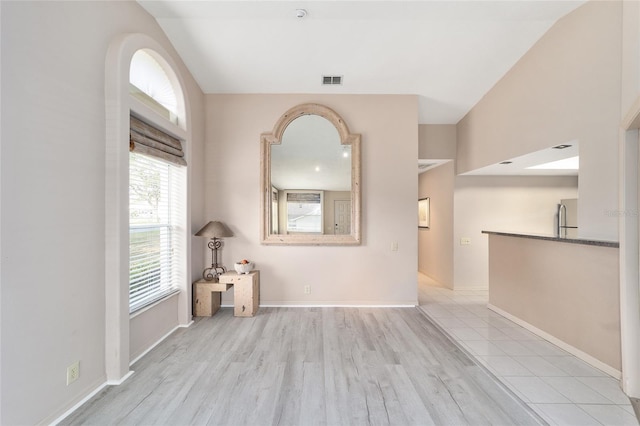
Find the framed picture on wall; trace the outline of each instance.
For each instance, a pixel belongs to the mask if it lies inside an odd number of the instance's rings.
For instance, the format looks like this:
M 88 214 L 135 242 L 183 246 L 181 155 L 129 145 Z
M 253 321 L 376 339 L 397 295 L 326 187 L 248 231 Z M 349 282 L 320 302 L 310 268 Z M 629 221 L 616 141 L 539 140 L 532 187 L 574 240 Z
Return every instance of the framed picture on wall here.
M 428 196 L 427 198 L 419 199 L 418 204 L 418 212 L 419 228 L 430 228 L 430 199 Z

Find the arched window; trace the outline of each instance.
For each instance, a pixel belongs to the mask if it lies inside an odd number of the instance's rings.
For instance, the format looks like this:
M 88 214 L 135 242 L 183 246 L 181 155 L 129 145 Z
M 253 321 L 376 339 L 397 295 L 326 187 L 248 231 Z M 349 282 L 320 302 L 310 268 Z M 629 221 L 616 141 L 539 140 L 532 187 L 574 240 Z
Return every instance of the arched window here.
M 105 62 L 106 161 L 105 166 L 106 189 L 105 212 L 105 365 L 108 384 L 119 384 L 133 373 L 129 369 L 130 361 L 147 349 L 145 339 L 159 339 L 166 334 L 171 326 L 187 326 L 191 320 L 189 220 L 188 166 L 191 137 L 189 109 L 184 82 L 173 59 L 160 44 L 145 34 L 133 33 L 119 35 L 110 43 Z M 136 293 L 137 305 L 133 307 L 132 277 L 140 277 L 138 290 L 149 287 L 164 288 L 154 279 L 171 277 L 167 291 L 155 295 Z M 148 250 L 139 242 L 145 219 L 149 222 L 149 244 L 154 250 Z M 174 249 L 159 255 L 153 251 L 168 242 Z M 134 265 L 130 253 L 134 252 L 131 242 L 138 245 L 138 264 Z M 136 120 L 141 134 L 133 135 L 131 123 Z M 170 314 L 178 323 L 166 320 L 168 309 L 176 311 Z M 167 252 L 171 257 L 171 265 L 163 268 Z M 169 190 L 172 200 L 160 194 Z M 158 325 L 152 330 L 144 327 L 150 324 Z M 172 237 L 167 236 L 166 229 L 171 229 Z M 131 148 L 138 159 L 132 160 Z M 174 146 L 167 152 L 166 143 Z M 155 171 L 153 163 L 163 170 Z
M 130 93 L 138 99 L 172 122 L 177 124 L 177 98 L 173 86 L 164 69 L 160 64 L 153 56 L 153 52 L 146 49 L 139 49 L 133 56 L 131 61 L 129 77 L 130 87 Z
M 181 262 L 183 258 L 184 221 L 183 200 L 186 190 L 186 166 L 182 141 L 160 126 L 148 122 L 132 103 L 130 122 L 129 185 L 129 312 L 134 313 L 172 294 L 179 292 L 185 266 Z M 160 114 L 167 121 L 176 122 L 177 101 L 173 87 L 164 69 L 149 50 L 137 50 L 132 58 L 129 75 L 130 95 Z

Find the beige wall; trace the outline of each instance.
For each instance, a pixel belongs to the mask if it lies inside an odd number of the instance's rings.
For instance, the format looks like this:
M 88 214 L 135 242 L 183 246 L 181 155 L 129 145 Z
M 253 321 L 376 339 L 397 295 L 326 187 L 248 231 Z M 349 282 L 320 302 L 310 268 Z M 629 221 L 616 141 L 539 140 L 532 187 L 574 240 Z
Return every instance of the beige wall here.
M 146 33 L 163 46 L 178 64 L 183 64 L 157 23 L 135 2 L 3 2 L 1 18 L 2 91 L 1 166 L 2 180 L 0 225 L 2 258 L 1 281 L 1 425 L 50 423 L 105 381 L 105 285 L 105 60 L 109 44 L 116 36 L 132 32 Z M 196 225 L 203 222 L 202 199 L 202 139 L 204 131 L 202 93 L 183 65 L 179 70 L 185 80 L 192 113 L 192 129 L 196 143 L 191 147 L 193 155 L 191 188 L 192 220 Z M 80 360 L 80 378 L 70 386 L 66 385 L 66 367 Z M 197 243 L 199 258 L 204 252 Z
M 445 287 L 453 288 L 453 224 L 454 210 L 453 198 L 455 177 L 454 176 L 454 162 L 450 161 L 444 164 L 419 174 L 419 198 L 430 197 L 430 229 L 419 228 L 418 232 L 419 252 L 418 270 L 430 277 Z
M 562 198 L 575 198 L 578 190 L 576 177 L 515 177 L 457 176 L 455 180 L 453 250 L 454 280 L 454 288 L 487 288 L 489 284 L 488 277 L 488 265 L 489 259 L 487 237 L 482 231 L 505 231 L 553 235 L 556 206 Z M 464 237 L 471 239 L 471 245 L 461 245 L 459 240 Z
M 458 124 L 458 172 L 464 172 L 575 139 L 579 140 L 581 169 L 580 173 L 579 210 L 580 235 L 584 237 L 617 240 L 617 218 L 605 215 L 604 211 L 617 209 L 618 157 L 618 129 L 621 115 L 620 108 L 621 98 L 622 2 L 589 2 L 563 18 L 546 33 L 468 114 Z
M 414 304 L 417 300 L 417 226 L 416 203 L 418 191 L 415 172 L 418 147 L 417 100 L 415 96 L 297 95 L 207 95 L 207 104 L 206 189 L 206 212 L 208 220 L 222 220 L 234 231 L 235 237 L 226 239 L 221 259 L 229 267 L 235 260 L 246 258 L 254 261 L 261 272 L 261 304 Z M 317 102 L 332 108 L 345 120 L 351 132 L 362 134 L 362 218 L 363 244 L 355 247 L 275 246 L 261 245 L 259 237 L 260 133 L 271 131 L 278 118 L 289 108 L 305 102 Z M 311 294 L 305 295 L 303 291 L 305 285 L 311 286 Z M 223 303 L 230 303 L 232 294 L 224 295 Z M 391 244 L 398 242 L 398 251 L 391 251 Z
M 625 117 L 640 94 L 640 2 L 634 1 L 624 1 L 622 7 L 623 7 L 622 44 L 622 80 L 621 103 L 621 118 Z
M 145 352 L 169 332 L 173 330 L 178 323 L 178 296 L 176 295 L 161 302 L 152 309 L 146 310 L 131 318 L 130 327 L 130 360 L 133 361 Z M 200 274 L 193 277 L 199 278 Z
M 419 127 L 419 159 L 456 159 L 457 134 L 456 126 L 452 124 L 446 125 L 421 124 Z
M 602 247 L 490 235 L 490 252 L 489 265 L 491 277 L 489 303 L 581 351 L 619 372 L 621 368 L 618 252 L 617 248 Z

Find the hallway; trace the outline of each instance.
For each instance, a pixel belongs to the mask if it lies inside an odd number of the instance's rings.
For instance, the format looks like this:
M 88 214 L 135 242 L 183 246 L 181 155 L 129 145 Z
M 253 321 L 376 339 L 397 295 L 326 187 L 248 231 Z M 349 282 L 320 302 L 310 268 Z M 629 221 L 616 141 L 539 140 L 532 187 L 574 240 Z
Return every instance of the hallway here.
M 516 394 L 551 425 L 638 425 L 628 398 L 621 390 L 617 380 L 514 323 L 488 309 L 488 290 L 464 290 L 454 291 L 440 286 L 424 274 L 418 273 L 419 291 L 418 296 L 420 307 L 454 342 Z

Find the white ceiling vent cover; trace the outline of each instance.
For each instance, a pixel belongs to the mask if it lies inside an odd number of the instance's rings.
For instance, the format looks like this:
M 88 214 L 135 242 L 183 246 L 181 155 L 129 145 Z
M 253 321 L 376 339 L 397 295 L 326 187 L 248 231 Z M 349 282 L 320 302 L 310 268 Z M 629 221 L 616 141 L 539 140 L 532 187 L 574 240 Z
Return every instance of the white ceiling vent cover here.
M 325 85 L 342 85 L 343 76 L 323 76 L 322 79 L 322 84 Z

